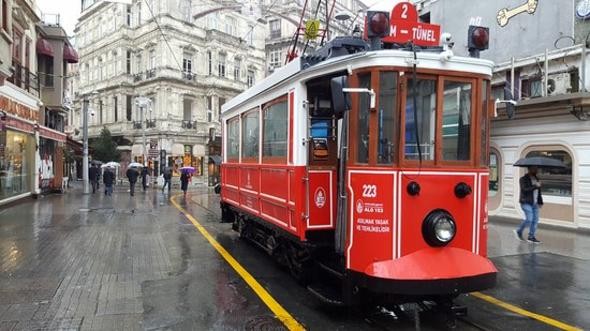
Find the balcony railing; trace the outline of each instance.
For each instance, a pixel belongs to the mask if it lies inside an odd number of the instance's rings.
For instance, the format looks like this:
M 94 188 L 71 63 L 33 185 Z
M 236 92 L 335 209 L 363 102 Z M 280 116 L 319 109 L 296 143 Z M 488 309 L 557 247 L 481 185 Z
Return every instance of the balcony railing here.
M 14 63 L 14 72 L 12 76 L 7 80 L 15 85 L 23 89 L 37 97 L 41 96 L 40 95 L 39 88 L 39 81 L 38 76 L 34 74 L 27 68 L 17 63 Z
M 142 127 L 142 122 L 140 121 L 133 121 L 133 128 L 136 129 L 142 129 L 143 125 Z
M 156 76 L 156 69 L 151 69 L 146 71 L 146 79 L 153 78 Z
M 156 120 L 146 120 L 146 127 L 149 128 L 155 128 L 156 126 Z
M 182 74 L 183 79 L 185 79 L 191 81 L 195 80 L 196 76 L 197 75 L 191 72 L 183 71 Z
M 133 75 L 133 81 L 136 82 L 143 80 L 143 73 L 138 73 Z
M 191 121 L 183 120 L 181 126 L 184 129 L 197 129 L 197 121 Z

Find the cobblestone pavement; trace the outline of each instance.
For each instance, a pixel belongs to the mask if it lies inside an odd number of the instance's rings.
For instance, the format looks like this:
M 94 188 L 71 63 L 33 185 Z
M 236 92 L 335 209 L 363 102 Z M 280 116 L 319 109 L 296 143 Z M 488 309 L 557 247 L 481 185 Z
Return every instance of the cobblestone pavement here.
M 100 194 L 84 195 L 77 189 L 63 195 L 52 195 L 0 209 L 0 330 L 282 330 L 282 325 L 256 295 L 169 201 L 169 196 L 153 189 L 130 196 L 122 187 L 112 198 Z M 536 246 L 516 241 L 511 232 L 514 224 L 491 217 L 489 252 L 500 271 L 498 287 L 486 293 L 510 303 L 582 327 L 590 327 L 590 320 L 585 312 L 590 308 L 590 236 L 570 231 L 541 228 L 538 236 L 546 243 Z M 219 224 L 219 197 L 204 190 L 195 190 L 181 203 L 268 291 L 289 312 L 309 330 L 414 330 L 414 322 L 392 320 L 386 313 L 375 311 L 359 314 L 325 307 L 260 250 L 239 239 L 228 224 Z M 550 326 L 505 310 L 470 296 L 465 296 L 458 300 L 468 306 L 471 319 L 491 330 L 554 330 Z M 439 325 L 423 321 L 422 330 L 437 330 Z M 463 325 L 460 330 L 477 329 Z

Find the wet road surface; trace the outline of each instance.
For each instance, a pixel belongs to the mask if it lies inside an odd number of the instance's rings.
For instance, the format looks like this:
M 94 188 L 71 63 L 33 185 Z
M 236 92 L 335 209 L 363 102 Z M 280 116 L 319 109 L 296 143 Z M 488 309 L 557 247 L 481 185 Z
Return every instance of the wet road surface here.
M 168 201 L 169 196 L 157 191 L 139 192 L 132 198 L 122 190 L 111 197 L 100 195 L 83 195 L 74 190 L 64 195 L 53 195 L 0 210 L 0 330 L 68 329 L 97 330 L 282 330 L 283 325 L 244 281 L 221 257 L 183 214 Z M 500 271 L 498 287 L 486 294 L 530 311 L 580 327 L 590 327 L 590 281 L 590 238 L 575 233 L 540 229 L 539 236 L 547 243 L 539 246 L 516 242 L 510 233 L 511 225 L 494 223 L 490 231 L 490 254 Z M 192 192 L 185 202 L 181 197 L 177 200 L 290 313 L 309 330 L 414 330 L 414 320 L 396 320 L 386 312 L 376 310 L 360 313 L 325 307 L 258 249 L 238 239 L 228 224 L 219 224 L 218 197 L 203 190 Z M 459 300 L 469 307 L 469 319 L 489 330 L 555 330 L 551 325 L 518 314 L 471 296 L 464 296 Z M 424 315 L 420 322 L 423 330 L 441 329 L 439 322 Z M 475 326 L 460 323 L 459 330 L 477 330 Z

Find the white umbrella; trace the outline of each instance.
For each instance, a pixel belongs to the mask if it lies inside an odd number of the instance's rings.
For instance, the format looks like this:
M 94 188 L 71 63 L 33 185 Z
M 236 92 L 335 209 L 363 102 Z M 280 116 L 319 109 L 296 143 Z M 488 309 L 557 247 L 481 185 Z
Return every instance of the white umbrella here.
M 128 167 L 135 168 L 143 168 L 143 165 L 137 162 L 133 162 L 129 164 Z
M 105 167 L 114 168 L 120 167 L 120 164 L 116 162 L 112 161 L 102 165 L 101 168 L 107 168 Z

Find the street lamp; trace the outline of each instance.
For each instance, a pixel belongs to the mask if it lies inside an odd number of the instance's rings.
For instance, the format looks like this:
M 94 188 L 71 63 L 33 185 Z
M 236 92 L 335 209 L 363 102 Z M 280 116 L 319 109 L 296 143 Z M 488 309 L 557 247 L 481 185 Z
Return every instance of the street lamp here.
M 82 113 L 83 111 L 83 180 L 84 194 L 90 194 L 89 179 L 89 171 L 88 148 L 88 118 L 89 104 L 88 95 L 97 95 L 99 92 L 94 91 L 87 94 L 83 95 L 83 108 Z
M 146 143 L 145 128 L 147 124 L 147 120 L 145 124 L 144 121 L 144 113 L 147 108 L 147 107 L 151 107 L 152 102 L 150 98 L 144 96 L 140 96 L 135 98 L 135 104 L 139 107 L 140 113 L 140 121 L 142 128 L 143 153 L 143 160 L 144 166 L 147 166 L 147 158 Z

